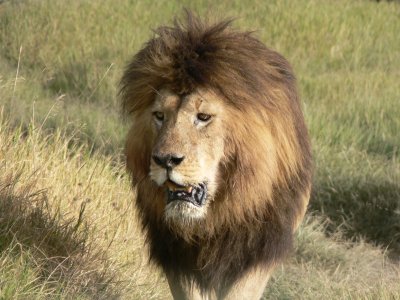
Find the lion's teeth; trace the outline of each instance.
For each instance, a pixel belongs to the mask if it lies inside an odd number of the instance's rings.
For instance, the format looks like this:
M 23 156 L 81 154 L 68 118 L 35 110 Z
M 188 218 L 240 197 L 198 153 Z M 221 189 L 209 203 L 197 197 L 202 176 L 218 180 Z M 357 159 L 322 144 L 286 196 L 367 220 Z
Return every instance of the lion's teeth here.
M 183 191 L 189 193 L 191 193 L 193 188 L 192 186 L 182 187 L 184 186 L 179 186 L 176 184 L 170 181 L 167 181 L 165 184 L 169 190 L 174 192 L 179 191 Z
M 173 190 L 174 189 L 174 185 L 169 181 L 168 182 L 167 180 L 166 185 L 168 188 L 168 189 Z

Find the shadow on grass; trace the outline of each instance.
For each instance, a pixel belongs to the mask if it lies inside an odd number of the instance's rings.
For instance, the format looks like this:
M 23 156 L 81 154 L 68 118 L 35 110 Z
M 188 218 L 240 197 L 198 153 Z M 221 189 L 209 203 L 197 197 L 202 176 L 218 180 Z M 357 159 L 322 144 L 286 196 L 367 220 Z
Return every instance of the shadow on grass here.
M 62 70 L 55 74 L 51 80 L 45 84 L 45 88 L 47 88 L 51 91 L 57 94 L 71 93 L 74 95 L 79 97 L 90 92 L 88 90 L 89 81 L 88 76 L 89 70 L 87 65 L 83 63 L 71 63 L 63 67 Z
M 399 144 L 398 146 L 395 141 L 387 141 L 380 138 L 375 138 L 371 141 L 365 143 L 367 146 L 365 150 L 370 154 L 376 154 L 385 156 L 388 159 L 393 159 L 394 157 L 398 157 L 400 149 L 400 148 Z
M 16 242 L 21 246 L 15 248 L 17 256 L 27 252 L 31 253 L 35 260 L 33 264 L 40 267 L 40 280 L 45 284 L 51 283 L 63 286 L 73 294 L 83 294 L 97 299 L 102 298 L 113 299 L 118 297 L 110 288 L 111 274 L 107 269 L 106 256 L 100 251 L 96 251 L 90 243 L 88 235 L 89 229 L 83 219 L 84 209 L 82 205 L 78 219 L 63 220 L 60 211 L 51 211 L 45 191 L 34 191 L 34 184 L 22 186 L 18 183 L 20 175 L 11 175 L 0 178 L 0 252 L 8 251 Z
M 316 183 L 315 185 L 310 204 L 310 211 L 319 211 L 324 216 L 329 218 L 330 224 L 327 231 L 333 232 L 339 227 L 343 228 L 347 237 L 353 239 L 361 236 L 368 241 L 373 242 L 391 250 L 395 256 L 400 256 L 400 185 L 388 182 L 357 182 L 352 179 L 344 179 L 326 183 Z
M 112 64 L 106 65 L 104 60 L 101 59 L 96 61 L 92 60 L 90 65 L 88 62 L 71 61 L 59 66 L 49 80 L 43 83 L 43 88 L 51 92 L 56 95 L 65 94 L 72 96 L 71 100 L 75 99 L 77 101 L 85 103 L 91 103 L 97 105 L 102 105 L 106 106 L 110 105 L 110 101 L 115 95 L 114 84 L 108 78 L 104 80 L 107 76 L 111 68 Z

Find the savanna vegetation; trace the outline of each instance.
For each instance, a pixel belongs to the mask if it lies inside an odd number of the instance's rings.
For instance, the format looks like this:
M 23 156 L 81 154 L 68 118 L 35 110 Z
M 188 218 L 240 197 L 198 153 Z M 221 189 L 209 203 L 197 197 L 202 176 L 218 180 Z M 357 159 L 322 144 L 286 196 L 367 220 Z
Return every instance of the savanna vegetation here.
M 315 163 L 314 188 L 306 220 L 298 233 L 294 252 L 288 261 L 277 270 L 265 292 L 265 299 L 400 299 L 400 86 L 400 4 L 395 1 L 339 0 L 259 1 L 154 1 L 151 5 L 146 1 L 13 0 L 0 2 L 0 299 L 164 299 L 170 297 L 166 281 L 157 269 L 148 265 L 142 234 L 136 220 L 133 196 L 123 164 L 123 142 L 127 122 L 120 115 L 117 96 L 118 82 L 127 61 L 153 33 L 151 29 L 170 22 L 185 6 L 213 18 L 237 17 L 234 27 L 250 30 L 269 46 L 285 55 L 295 68 L 303 101 L 305 116 L 311 133 Z

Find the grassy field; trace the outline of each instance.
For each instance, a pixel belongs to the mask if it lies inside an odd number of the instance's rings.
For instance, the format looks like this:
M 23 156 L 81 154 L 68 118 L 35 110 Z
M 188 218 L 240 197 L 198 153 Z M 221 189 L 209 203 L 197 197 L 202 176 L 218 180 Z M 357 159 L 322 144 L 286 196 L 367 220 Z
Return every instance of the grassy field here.
M 268 45 L 286 56 L 296 71 L 308 126 L 312 137 L 315 165 L 314 188 L 307 218 L 298 234 L 293 255 L 274 275 L 265 292 L 265 299 L 400 299 L 400 84 L 400 4 L 396 2 L 379 2 L 363 0 L 231 1 L 224 0 L 211 4 L 207 1 L 158 1 L 149 6 L 147 1 L 100 1 L 22 0 L 0 2 L 0 299 L 165 299 L 170 297 L 167 285 L 159 271 L 147 264 L 146 251 L 133 206 L 133 195 L 123 166 L 122 149 L 126 125 L 119 113 L 117 87 L 124 65 L 152 34 L 151 29 L 170 22 L 185 6 L 215 18 L 237 17 L 234 26 L 251 31 Z

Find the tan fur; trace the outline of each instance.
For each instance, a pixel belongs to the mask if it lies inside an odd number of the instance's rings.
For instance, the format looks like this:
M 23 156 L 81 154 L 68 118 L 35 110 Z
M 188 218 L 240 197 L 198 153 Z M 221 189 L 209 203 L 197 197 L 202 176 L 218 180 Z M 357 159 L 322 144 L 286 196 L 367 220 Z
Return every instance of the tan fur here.
M 304 122 L 294 76 L 289 64 L 281 55 L 267 48 L 250 34 L 231 30 L 229 21 L 208 25 L 188 12 L 186 23 L 175 22 L 174 27 L 162 27 L 157 30 L 157 36 L 150 40 L 127 67 L 121 82 L 121 94 L 124 110 L 131 115 L 132 127 L 128 135 L 126 147 L 127 166 L 132 176 L 133 185 L 137 190 L 136 202 L 149 243 L 151 259 L 163 268 L 167 275 L 174 296 L 178 299 L 193 299 L 197 297 L 215 297 L 219 299 L 256 299 L 260 297 L 272 270 L 283 259 L 290 249 L 294 232 L 303 218 L 309 198 L 311 183 L 311 156 L 308 134 Z M 207 182 L 209 191 L 206 203 L 200 207 L 181 201 L 175 201 L 167 205 L 165 184 L 169 179 L 183 187 Z M 184 158 L 181 163 L 169 171 L 155 163 L 152 157 L 155 153 L 174 154 Z M 198 122 L 198 113 L 212 115 L 211 122 Z M 154 113 L 163 113 L 163 121 L 154 117 Z

